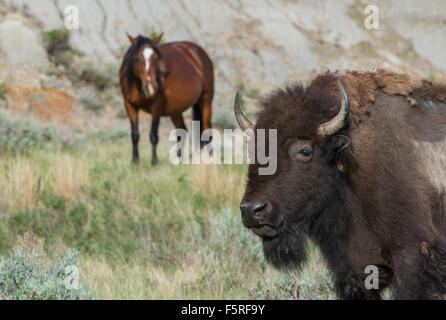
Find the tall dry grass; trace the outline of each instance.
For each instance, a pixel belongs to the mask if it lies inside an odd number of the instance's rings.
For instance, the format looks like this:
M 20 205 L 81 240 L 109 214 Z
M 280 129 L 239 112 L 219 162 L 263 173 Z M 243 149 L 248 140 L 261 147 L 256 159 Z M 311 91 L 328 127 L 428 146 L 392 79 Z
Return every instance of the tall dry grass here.
M 194 299 L 200 298 L 197 292 L 191 294 L 190 290 L 202 276 L 203 272 L 203 268 L 195 264 L 183 264 L 179 266 L 174 270 L 170 270 L 151 264 L 124 263 L 117 268 L 113 268 L 103 259 L 96 259 L 88 257 L 80 260 L 80 274 L 83 280 L 89 283 L 90 288 L 97 298 L 108 299 Z M 202 292 L 201 298 L 218 297 L 224 297 L 216 292 L 212 295 L 207 292 Z
M 89 184 L 89 164 L 86 158 L 82 158 L 76 159 L 69 155 L 66 154 L 57 159 L 54 165 L 51 169 L 51 173 L 53 177 L 53 187 L 55 194 L 63 197 L 69 200 L 76 198 L 82 190 L 83 188 L 87 188 Z
M 68 154 L 64 154 L 53 158 L 55 163 L 50 166 L 49 170 L 44 169 L 38 159 L 29 158 L 22 155 L 7 159 L 0 159 L 0 205 L 8 208 L 12 211 L 32 209 L 36 206 L 43 191 L 48 187 L 52 187 L 54 193 L 69 200 L 77 198 L 83 189 L 88 188 L 89 184 L 89 162 L 85 157 L 76 158 Z
M 37 202 L 39 198 L 39 194 L 42 192 L 44 183 L 41 175 L 40 166 L 31 160 L 23 157 L 17 157 L 5 161 L 1 161 L 0 178 L 0 194 L 2 204 L 12 210 L 25 210 L 33 207 Z
M 228 170 L 227 166 L 214 164 L 202 164 L 200 165 L 193 165 L 191 172 L 191 183 L 195 189 L 202 192 L 208 200 L 215 202 L 225 201 L 232 207 L 238 207 L 238 205 L 244 192 L 246 176 L 240 172 Z

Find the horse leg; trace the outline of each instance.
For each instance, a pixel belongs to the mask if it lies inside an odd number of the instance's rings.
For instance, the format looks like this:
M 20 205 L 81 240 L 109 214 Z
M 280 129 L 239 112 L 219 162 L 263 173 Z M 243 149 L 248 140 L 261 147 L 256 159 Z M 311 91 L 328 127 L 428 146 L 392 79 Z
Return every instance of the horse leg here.
M 125 101 L 125 107 L 130 121 L 131 129 L 131 135 L 133 147 L 132 163 L 137 164 L 139 161 L 138 145 L 139 139 L 138 117 L 138 110 L 133 107 L 128 101 Z
M 200 137 L 203 130 L 202 114 L 201 109 L 200 101 L 198 101 L 193 107 L 193 121 L 198 121 L 199 123 L 200 133 Z M 202 142 L 200 142 L 200 147 L 203 147 Z M 194 138 L 193 136 L 192 138 Z M 196 145 L 198 145 L 197 143 Z
M 156 149 L 158 141 L 158 129 L 160 118 L 160 116 L 158 112 L 153 112 L 152 110 L 152 123 L 151 128 L 150 135 L 149 135 L 152 146 L 152 160 L 151 162 L 152 166 L 156 165 L 158 162 L 157 152 Z
M 199 118 L 200 122 L 200 136 L 203 131 L 204 131 L 211 128 L 212 127 L 211 123 L 212 111 L 211 105 L 212 101 L 212 94 L 204 92 L 197 103 L 194 107 L 194 121 L 195 119 L 195 113 L 197 113 L 197 118 Z M 201 148 L 206 144 L 202 140 L 201 144 Z
M 183 116 L 180 112 L 180 114 L 174 115 L 171 116 L 171 119 L 174 125 L 177 129 L 183 129 L 187 131 L 187 129 L 185 125 Z M 177 152 L 178 159 L 182 157 L 181 153 L 181 149 L 180 148 Z M 180 142 L 181 138 L 181 137 L 178 136 L 177 138 L 177 142 Z
M 212 127 L 211 123 L 212 111 L 211 105 L 212 101 L 212 95 L 208 93 L 204 93 L 201 98 L 202 101 L 201 106 L 202 117 L 203 131 L 211 128 Z

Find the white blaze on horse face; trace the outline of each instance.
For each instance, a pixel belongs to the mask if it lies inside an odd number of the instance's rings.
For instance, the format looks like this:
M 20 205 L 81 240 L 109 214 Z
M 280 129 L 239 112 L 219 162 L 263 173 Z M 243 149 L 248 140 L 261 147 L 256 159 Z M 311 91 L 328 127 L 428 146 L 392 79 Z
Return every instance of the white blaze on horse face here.
M 148 47 L 144 49 L 142 53 L 145 61 L 145 70 L 148 71 L 149 71 L 150 65 L 150 58 L 153 53 L 153 49 Z

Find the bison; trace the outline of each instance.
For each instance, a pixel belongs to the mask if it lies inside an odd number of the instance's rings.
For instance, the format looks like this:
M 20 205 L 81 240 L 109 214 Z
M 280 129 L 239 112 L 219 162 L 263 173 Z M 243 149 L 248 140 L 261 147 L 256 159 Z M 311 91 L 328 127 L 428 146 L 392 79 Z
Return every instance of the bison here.
M 337 296 L 343 299 L 380 299 L 383 289 L 390 287 L 394 299 L 439 299 L 446 291 L 446 86 L 413 80 L 408 76 L 380 70 L 371 72 L 328 72 L 318 76 L 306 87 L 299 84 L 290 84 L 284 89 L 277 89 L 259 100 L 260 108 L 255 126 L 241 112 L 237 95 L 234 107 L 237 120 L 242 129 L 277 129 L 277 171 L 272 175 L 258 175 L 259 164 L 254 161 L 249 167 L 246 190 L 240 205 L 243 224 L 262 238 L 264 254 L 268 262 L 280 269 L 299 267 L 306 257 L 306 247 L 309 239 L 319 247 L 333 275 Z M 369 264 L 375 266 L 379 277 L 379 286 L 368 290 L 364 280 L 370 275 L 364 271 Z

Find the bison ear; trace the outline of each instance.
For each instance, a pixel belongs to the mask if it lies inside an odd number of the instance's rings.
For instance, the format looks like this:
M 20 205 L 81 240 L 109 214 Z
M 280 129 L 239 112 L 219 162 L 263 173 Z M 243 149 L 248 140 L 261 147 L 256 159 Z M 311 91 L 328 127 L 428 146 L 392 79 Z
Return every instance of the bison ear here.
M 334 149 L 335 147 L 336 152 L 339 152 L 345 149 L 351 144 L 351 140 L 349 137 L 342 135 L 337 135 L 333 137 Z
M 336 135 L 330 137 L 329 141 L 325 148 L 325 158 L 328 165 L 334 165 L 339 172 L 345 172 L 346 153 L 341 151 L 346 149 L 350 146 L 351 142 L 350 138 L 348 136 L 340 135 Z
M 163 32 L 161 32 L 158 36 L 152 39 L 152 40 L 155 44 L 159 44 L 163 36 Z
M 132 45 L 136 46 L 138 41 L 136 41 L 138 40 L 127 33 L 126 34 Z
M 325 146 L 325 151 L 326 159 L 328 163 L 332 163 L 336 160 L 343 150 L 350 146 L 351 141 L 349 137 L 342 135 L 336 135 L 330 137 L 327 142 L 328 142 Z

